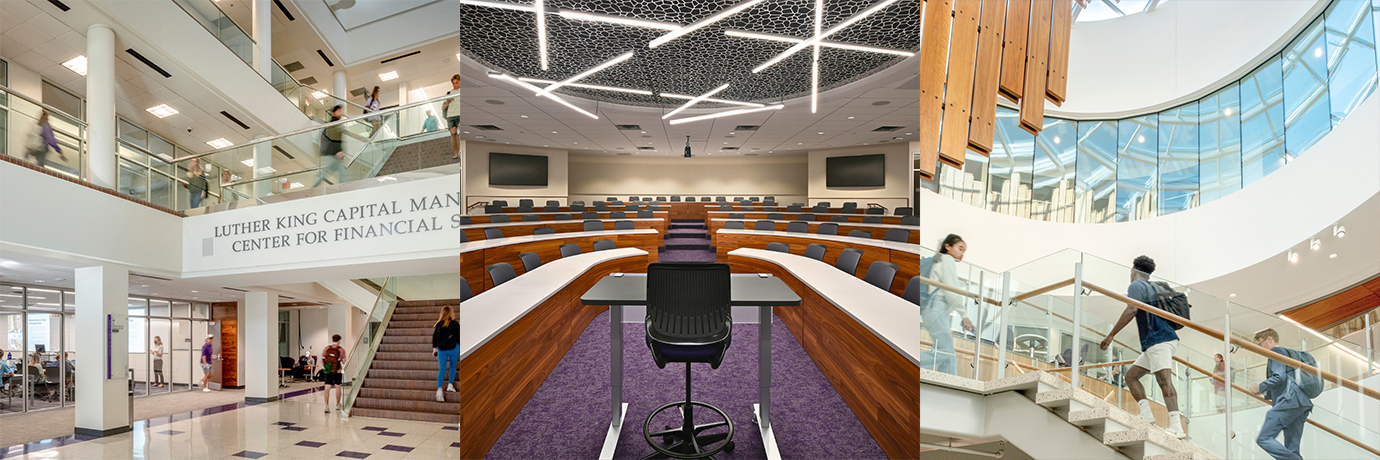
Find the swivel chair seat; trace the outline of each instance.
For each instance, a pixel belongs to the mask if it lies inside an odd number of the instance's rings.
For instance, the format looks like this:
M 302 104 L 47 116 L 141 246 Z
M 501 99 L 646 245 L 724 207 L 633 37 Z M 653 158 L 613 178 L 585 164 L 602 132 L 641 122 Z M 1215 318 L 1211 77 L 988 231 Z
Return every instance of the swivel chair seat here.
M 733 452 L 734 426 L 723 410 L 707 403 L 693 400 L 691 396 L 691 362 L 705 362 L 718 369 L 730 344 L 732 324 L 730 305 L 731 295 L 730 270 L 728 264 L 686 263 L 656 263 L 648 265 L 647 286 L 646 340 L 656 365 L 663 370 L 669 362 L 685 362 L 686 390 L 685 400 L 661 405 L 647 417 L 643 425 L 643 437 L 655 452 L 642 460 L 671 458 L 688 459 L 708 458 L 720 452 Z M 653 432 L 650 427 L 657 415 L 674 408 L 682 415 L 682 426 Z M 696 425 L 694 418 L 695 406 L 717 413 L 724 421 Z M 726 432 L 704 433 L 726 427 Z

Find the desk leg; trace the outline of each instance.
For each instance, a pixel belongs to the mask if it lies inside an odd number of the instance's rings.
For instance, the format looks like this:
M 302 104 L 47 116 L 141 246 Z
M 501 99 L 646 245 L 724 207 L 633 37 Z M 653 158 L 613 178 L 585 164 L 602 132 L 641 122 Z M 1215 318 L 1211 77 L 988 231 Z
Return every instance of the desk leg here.
M 780 454 L 775 441 L 770 419 L 771 351 L 771 332 L 773 315 L 771 306 L 759 306 L 759 404 L 754 404 L 754 408 L 766 453 L 768 459 L 780 459 Z
M 623 331 L 622 327 L 623 307 L 618 305 L 609 306 L 610 314 L 610 377 L 611 399 L 611 422 L 599 458 L 603 460 L 612 460 L 628 404 L 622 402 L 623 366 Z

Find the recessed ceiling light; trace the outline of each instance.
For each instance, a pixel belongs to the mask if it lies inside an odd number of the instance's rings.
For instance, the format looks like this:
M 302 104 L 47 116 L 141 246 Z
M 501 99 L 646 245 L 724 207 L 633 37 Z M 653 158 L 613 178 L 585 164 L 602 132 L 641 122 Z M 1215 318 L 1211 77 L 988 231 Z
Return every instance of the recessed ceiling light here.
M 1315 47 L 1314 53 L 1313 53 L 1315 57 L 1321 57 L 1323 53 L 1323 51 L 1321 47 L 1317 47 L 1316 49 Z
M 1138 142 L 1140 143 L 1144 143 L 1145 141 L 1145 137 L 1144 135 L 1140 135 L 1137 139 Z
M 847 119 L 851 120 L 856 118 L 854 116 L 851 116 L 847 117 Z
M 161 119 L 178 113 L 179 112 L 166 104 L 161 104 L 147 109 L 145 110 Z
M 912 133 L 908 133 L 910 132 L 906 133 L 906 135 L 912 135 Z
M 557 132 L 555 131 L 550 132 L 553 134 L 557 134 Z
M 35 280 L 35 282 L 38 282 L 41 283 L 45 281 L 41 280 Z
M 1225 116 L 1231 116 L 1232 112 L 1232 109 L 1230 108 L 1226 108 L 1223 112 Z
M 195 293 L 199 292 L 197 290 L 193 290 L 189 292 Z
M 315 91 L 311 93 L 311 96 L 316 99 L 322 99 L 326 97 L 327 95 L 328 94 L 322 91 Z
M 596 14 L 567 10 L 561 9 L 557 14 L 568 19 L 596 22 L 603 22 L 614 23 L 638 27 L 654 28 L 668 30 L 680 29 L 681 25 L 652 21 L 648 21 L 612 16 Z
M 526 115 L 525 115 L 520 115 L 520 118 L 524 118 L 525 119 L 530 117 Z
M 1296 263 L 1298 260 L 1298 256 L 1297 252 L 1291 250 L 1287 252 L 1287 260 L 1292 263 Z
M 649 47 L 656 48 L 670 41 L 730 16 L 759 3 L 764 0 L 747 0 L 732 7 L 689 25 L 678 28 L 650 42 Z
M 381 81 L 389 81 L 398 78 L 398 73 L 395 71 L 392 71 L 378 75 Z
M 83 55 L 79 55 L 61 64 L 65 67 L 82 76 L 87 76 L 87 58 Z
M 736 135 L 736 132 L 731 132 L 728 134 L 732 135 Z
M 1337 258 L 1337 254 L 1333 253 L 1334 254 L 1330 254 L 1329 257 L 1330 259 L 1334 259 Z
M 798 145 L 803 145 L 803 143 L 798 143 Z
M 470 134 L 470 132 L 469 131 L 465 131 L 462 133 L 466 134 Z
M 220 149 L 228 147 L 234 145 L 233 143 L 223 138 L 219 138 L 214 140 L 205 142 L 210 146 L 216 149 Z
M 1315 251 L 1320 249 L 1321 243 L 1320 245 L 1320 240 L 1316 238 L 1312 238 L 1310 242 L 1310 248 Z
M 646 134 L 646 131 L 640 131 L 641 134 Z
M 1233 293 L 1228 296 L 1231 298 L 1235 298 L 1237 295 L 1234 293 Z
M 1333 231 L 1334 236 L 1340 238 L 1345 236 L 1346 229 L 1340 224 L 1334 224 Z

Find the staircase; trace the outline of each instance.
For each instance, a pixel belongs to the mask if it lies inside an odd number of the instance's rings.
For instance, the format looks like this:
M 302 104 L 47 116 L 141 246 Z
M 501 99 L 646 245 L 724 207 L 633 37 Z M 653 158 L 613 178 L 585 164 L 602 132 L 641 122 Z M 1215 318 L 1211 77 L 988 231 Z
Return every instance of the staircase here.
M 698 219 L 672 219 L 664 239 L 664 244 L 659 250 L 659 260 L 666 262 L 683 262 L 688 261 L 715 262 L 716 255 L 711 243 L 705 221 Z
M 397 305 L 353 405 L 352 415 L 357 416 L 454 424 L 459 422 L 460 406 L 458 392 L 445 392 L 445 402 L 435 401 L 437 361 L 432 355 L 431 337 L 442 306 L 450 305 L 457 310 L 459 302 L 455 300 L 400 301 Z M 459 381 L 457 368 L 456 387 Z
M 450 138 L 447 132 L 441 131 L 444 135 L 431 139 L 405 143 L 397 146 L 389 156 L 377 174 L 377 176 L 386 176 L 398 173 L 412 171 L 450 164 L 459 161 L 452 158 L 454 154 Z

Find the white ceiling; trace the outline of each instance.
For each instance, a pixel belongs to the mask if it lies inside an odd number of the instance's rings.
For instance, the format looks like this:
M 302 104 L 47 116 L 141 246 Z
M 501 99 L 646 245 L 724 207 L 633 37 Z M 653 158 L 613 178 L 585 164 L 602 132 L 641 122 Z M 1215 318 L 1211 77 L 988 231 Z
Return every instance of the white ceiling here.
M 813 149 L 915 141 L 919 115 L 918 57 L 914 57 L 853 83 L 819 94 L 818 113 L 810 113 L 808 98 L 786 100 L 782 109 L 669 126 L 661 117 L 668 109 L 628 106 L 583 100 L 569 95 L 561 95 L 574 104 L 601 116 L 597 121 L 546 98 L 538 98 L 505 81 L 487 77 L 488 70 L 468 58 L 462 59 L 462 139 L 568 149 L 572 154 L 609 155 L 632 152 L 640 156 L 681 155 L 688 135 L 694 154 L 723 155 L 797 155 Z M 679 118 L 730 110 L 731 109 L 688 109 L 675 117 Z M 885 125 L 905 127 L 896 132 L 872 132 L 874 128 Z M 614 125 L 639 124 L 641 131 L 619 131 Z M 497 125 L 503 131 L 486 131 L 470 128 L 474 125 Z M 761 125 L 756 132 L 733 130 L 737 125 Z M 639 151 L 636 147 L 655 147 L 655 151 Z M 740 147 L 737 151 L 719 150 L 724 147 Z
M 149 296 L 173 299 L 213 302 L 225 302 L 243 300 L 243 293 L 224 289 L 220 286 L 203 285 L 192 282 L 177 280 L 165 280 L 141 276 L 131 272 L 129 279 L 129 293 L 133 296 Z M 0 258 L 0 283 L 4 283 L 70 290 L 74 289 L 75 268 L 29 261 L 22 262 L 7 258 Z M 0 305 L 17 306 L 20 299 L 9 297 L 0 297 Z

